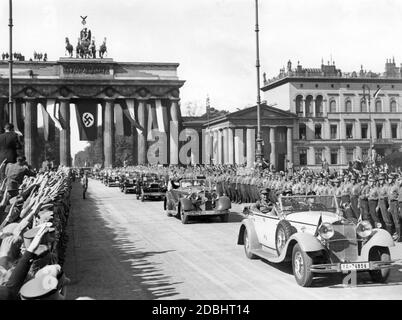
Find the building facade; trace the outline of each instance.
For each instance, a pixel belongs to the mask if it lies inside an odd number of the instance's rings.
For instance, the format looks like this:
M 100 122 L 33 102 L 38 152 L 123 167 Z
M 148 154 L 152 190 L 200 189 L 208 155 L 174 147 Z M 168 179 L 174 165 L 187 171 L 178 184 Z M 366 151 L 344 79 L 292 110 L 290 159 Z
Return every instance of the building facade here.
M 312 168 L 319 168 L 325 158 L 332 167 L 341 167 L 347 165 L 349 161 L 357 159 L 365 160 L 370 157 L 370 142 L 375 153 L 385 156 L 402 148 L 402 69 L 396 66 L 395 61 L 387 60 L 384 73 L 380 74 L 364 71 L 362 67 L 360 72 L 344 73 L 333 64 L 323 65 L 317 69 L 307 69 L 298 64 L 296 68 L 292 68 L 292 63 L 288 61 L 287 70 L 282 69 L 277 77 L 267 80 L 264 74 L 264 85 L 262 89 L 268 102 L 281 109 L 297 115 L 297 120 L 293 129 L 293 159 L 295 166 L 306 166 Z

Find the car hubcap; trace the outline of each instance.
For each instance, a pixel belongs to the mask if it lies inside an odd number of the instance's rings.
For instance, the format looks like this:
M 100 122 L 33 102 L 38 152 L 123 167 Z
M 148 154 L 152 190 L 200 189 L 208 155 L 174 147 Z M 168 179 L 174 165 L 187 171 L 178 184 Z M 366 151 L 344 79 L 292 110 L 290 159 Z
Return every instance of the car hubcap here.
M 283 230 L 284 229 L 280 229 L 278 232 L 277 241 L 277 247 L 280 253 L 281 251 L 282 253 L 282 250 L 285 245 L 286 239 L 285 234 Z
M 304 267 L 303 258 L 300 252 L 298 252 L 295 254 L 294 263 L 294 267 L 295 273 L 298 278 L 302 278 L 303 269 Z

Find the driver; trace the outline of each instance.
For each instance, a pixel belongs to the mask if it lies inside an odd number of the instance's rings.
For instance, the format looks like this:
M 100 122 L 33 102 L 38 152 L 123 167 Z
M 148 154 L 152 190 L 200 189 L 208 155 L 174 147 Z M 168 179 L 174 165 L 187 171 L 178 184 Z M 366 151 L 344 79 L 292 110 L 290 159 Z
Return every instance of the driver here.
M 260 191 L 260 200 L 259 200 L 251 207 L 265 213 L 271 211 L 273 207 L 273 203 L 269 200 L 270 189 L 269 188 L 265 188 Z

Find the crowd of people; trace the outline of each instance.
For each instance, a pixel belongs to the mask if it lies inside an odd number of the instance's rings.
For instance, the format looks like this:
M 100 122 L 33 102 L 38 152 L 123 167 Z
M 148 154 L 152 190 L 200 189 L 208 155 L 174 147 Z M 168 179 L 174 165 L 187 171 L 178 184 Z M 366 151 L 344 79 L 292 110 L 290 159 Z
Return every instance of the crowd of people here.
M 267 194 L 270 201 L 275 202 L 279 195 L 334 195 L 340 208 L 346 218 L 357 220 L 361 219 L 370 221 L 373 226 L 383 228 L 392 234 L 396 241 L 401 241 L 402 199 L 402 173 L 399 168 L 392 173 L 387 165 L 374 164 L 363 166 L 359 163 L 350 163 L 349 168 L 338 170 L 330 170 L 328 166 L 323 165 L 321 171 L 315 171 L 304 168 L 293 170 L 276 172 L 270 168 L 248 168 L 244 165 L 207 165 L 185 166 L 140 165 L 111 169 L 105 169 L 100 173 L 108 175 L 112 174 L 125 175 L 134 173 L 139 174 L 154 173 L 170 181 L 178 181 L 184 178 L 204 177 L 212 181 L 218 194 L 228 196 L 233 203 L 246 204 L 255 203 L 260 200 L 262 191 Z

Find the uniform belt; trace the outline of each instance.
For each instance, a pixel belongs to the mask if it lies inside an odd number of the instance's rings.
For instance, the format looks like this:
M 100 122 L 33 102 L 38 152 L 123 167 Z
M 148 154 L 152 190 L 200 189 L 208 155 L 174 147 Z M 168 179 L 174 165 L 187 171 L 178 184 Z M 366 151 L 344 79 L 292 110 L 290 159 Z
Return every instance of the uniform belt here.
M 391 202 L 398 201 L 397 199 L 390 199 Z M 401 202 L 402 202 L 402 201 L 401 200 Z

